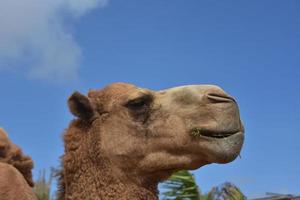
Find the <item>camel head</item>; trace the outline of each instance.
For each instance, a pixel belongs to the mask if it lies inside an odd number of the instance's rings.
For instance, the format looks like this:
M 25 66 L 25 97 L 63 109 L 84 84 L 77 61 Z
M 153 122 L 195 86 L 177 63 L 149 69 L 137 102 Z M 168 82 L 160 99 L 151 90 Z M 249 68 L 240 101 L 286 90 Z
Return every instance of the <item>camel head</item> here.
M 219 87 L 211 85 L 192 85 L 177 87 L 165 90 L 157 91 L 141 88 L 125 83 L 116 83 L 99 90 L 90 90 L 87 96 L 76 92 L 69 98 L 68 103 L 71 112 L 81 120 L 89 122 L 90 126 L 89 130 L 98 135 L 93 139 L 96 146 L 91 145 L 92 152 L 96 152 L 95 157 L 99 154 L 104 157 L 121 172 L 140 176 L 146 179 L 161 180 L 167 177 L 174 171 L 185 169 L 196 169 L 204 165 L 212 163 L 227 163 L 233 161 L 239 154 L 244 140 L 244 130 L 240 119 L 238 107 L 236 101 Z
M 11 142 L 9 138 L 7 133 L 0 126 L 0 162 L 9 164 L 16 168 L 23 176 L 29 185 L 29 186 L 33 187 L 34 183 L 32 177 L 32 173 L 31 171 L 33 167 L 33 163 L 32 159 L 28 156 L 24 155 L 22 151 L 18 146 Z
M 7 133 L 3 130 L 5 129 L 0 128 L 0 161 L 5 162 L 7 163 L 10 159 L 11 161 L 11 157 L 16 154 L 17 151 L 19 151 L 19 147 L 11 142 L 9 138 Z

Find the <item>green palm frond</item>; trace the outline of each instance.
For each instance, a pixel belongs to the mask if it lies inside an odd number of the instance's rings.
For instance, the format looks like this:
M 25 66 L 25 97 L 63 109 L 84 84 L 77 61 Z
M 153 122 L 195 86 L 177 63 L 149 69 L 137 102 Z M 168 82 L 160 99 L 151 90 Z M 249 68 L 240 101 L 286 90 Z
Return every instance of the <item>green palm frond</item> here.
M 200 192 L 193 176 L 190 172 L 186 170 L 182 170 L 175 173 L 166 181 L 163 183 L 162 187 L 166 190 L 163 194 L 163 200 L 199 200 L 200 198 Z
M 39 172 L 39 176 L 35 183 L 35 185 L 33 189 L 34 193 L 35 193 L 36 197 L 37 200 L 49 200 L 51 199 L 50 195 L 51 191 L 51 186 L 53 175 L 53 169 L 51 169 L 51 172 L 48 180 L 46 180 L 46 172 L 47 171 L 43 170 Z
M 239 188 L 234 185 L 234 184 L 227 182 L 217 187 L 213 187 L 211 191 L 210 191 L 208 195 L 211 199 L 215 199 L 232 200 L 245 200 L 246 198 Z
M 189 171 L 183 170 L 184 171 L 179 171 L 175 173 L 166 181 L 162 185 L 163 192 L 161 198 L 163 200 L 220 200 L 245 200 L 246 198 L 238 187 L 231 183 L 227 182 L 216 187 L 213 187 L 211 191 L 205 195 L 201 195 L 200 189 L 197 185 L 193 176 Z

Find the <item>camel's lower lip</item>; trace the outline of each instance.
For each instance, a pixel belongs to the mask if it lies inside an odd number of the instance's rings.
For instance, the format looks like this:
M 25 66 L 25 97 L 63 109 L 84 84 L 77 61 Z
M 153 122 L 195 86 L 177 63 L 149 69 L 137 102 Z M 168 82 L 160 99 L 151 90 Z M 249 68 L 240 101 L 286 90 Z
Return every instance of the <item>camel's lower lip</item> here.
M 197 128 L 193 128 L 190 132 L 191 135 L 195 137 L 204 138 L 208 138 L 221 139 L 229 137 L 242 131 L 240 130 L 226 130 L 222 131 L 218 130 L 212 130 Z
M 210 162 L 219 163 L 226 163 L 231 161 L 235 159 L 240 153 L 243 144 L 244 138 L 244 130 L 240 130 L 233 134 L 224 138 L 214 138 L 203 136 L 199 136 L 204 139 L 205 146 L 207 150 L 208 155 L 210 155 L 208 159 Z

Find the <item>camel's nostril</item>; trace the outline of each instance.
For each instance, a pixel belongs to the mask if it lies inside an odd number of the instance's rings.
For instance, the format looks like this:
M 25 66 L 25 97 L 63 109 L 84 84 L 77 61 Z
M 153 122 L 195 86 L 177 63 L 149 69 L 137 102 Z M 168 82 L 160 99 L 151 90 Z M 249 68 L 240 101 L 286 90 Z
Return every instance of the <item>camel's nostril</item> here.
M 228 95 L 224 92 L 212 92 L 214 93 L 209 93 L 207 94 L 207 98 L 210 102 L 215 103 L 220 103 L 235 102 L 234 98 Z

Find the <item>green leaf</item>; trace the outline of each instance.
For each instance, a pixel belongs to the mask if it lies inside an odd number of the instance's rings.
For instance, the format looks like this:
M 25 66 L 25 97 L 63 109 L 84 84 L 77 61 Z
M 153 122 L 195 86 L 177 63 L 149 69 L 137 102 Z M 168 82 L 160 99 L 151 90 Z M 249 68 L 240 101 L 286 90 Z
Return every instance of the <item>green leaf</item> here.
M 193 176 L 190 172 L 186 170 L 182 170 L 175 173 L 166 181 L 165 181 L 162 186 L 162 187 L 167 191 L 163 192 L 163 196 L 162 199 L 165 200 L 199 200 L 200 198 L 200 192 Z
M 35 181 L 35 185 L 33 189 L 34 193 L 35 193 L 36 197 L 37 200 L 49 200 L 51 199 L 50 194 L 51 185 L 54 171 L 51 168 L 51 173 L 47 182 L 46 177 L 46 171 L 44 170 L 40 171 L 39 174 L 39 178 Z

